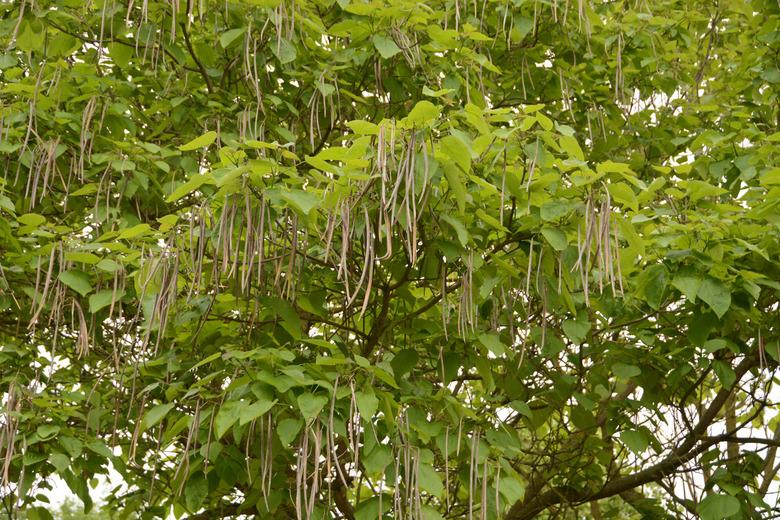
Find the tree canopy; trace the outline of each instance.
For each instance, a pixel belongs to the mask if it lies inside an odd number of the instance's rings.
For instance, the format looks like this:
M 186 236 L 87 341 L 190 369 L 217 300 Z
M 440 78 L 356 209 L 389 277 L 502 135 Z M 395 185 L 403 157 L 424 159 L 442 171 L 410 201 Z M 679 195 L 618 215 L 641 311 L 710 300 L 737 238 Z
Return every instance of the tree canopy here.
M 41 500 L 57 476 L 91 509 L 91 482 L 114 469 L 126 483 L 110 494 L 108 509 L 125 518 L 423 519 L 638 518 L 776 518 L 780 433 L 773 394 L 780 351 L 780 103 L 780 4 L 773 0 L 472 0 L 18 0 L 0 2 L 0 332 L 0 500 L 9 517 L 53 518 Z

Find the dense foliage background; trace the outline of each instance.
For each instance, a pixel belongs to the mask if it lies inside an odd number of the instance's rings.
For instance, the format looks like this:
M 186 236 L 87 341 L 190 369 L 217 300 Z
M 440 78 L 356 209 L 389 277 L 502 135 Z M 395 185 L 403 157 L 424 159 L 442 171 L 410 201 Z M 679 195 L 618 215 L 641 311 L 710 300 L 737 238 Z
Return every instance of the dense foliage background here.
M 138 517 L 385 518 L 754 518 L 776 518 L 779 429 L 774 399 L 780 328 L 780 167 L 778 163 L 780 4 L 773 0 L 543 0 L 374 0 L 5 0 L 0 3 L 0 355 L 0 499 L 9 517 L 53 518 L 43 501 L 55 475 L 91 508 L 91 484 L 113 468 L 126 483 L 110 495 L 107 509 L 122 518 Z

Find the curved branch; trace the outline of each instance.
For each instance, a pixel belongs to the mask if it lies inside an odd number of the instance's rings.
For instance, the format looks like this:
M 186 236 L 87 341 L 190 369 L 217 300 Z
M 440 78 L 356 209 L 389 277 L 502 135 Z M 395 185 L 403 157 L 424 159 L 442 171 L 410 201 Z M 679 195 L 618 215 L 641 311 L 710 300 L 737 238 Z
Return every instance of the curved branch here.
M 186 24 L 182 23 L 181 26 L 184 39 L 187 49 L 189 53 L 199 70 L 206 84 L 207 89 L 209 93 L 213 93 L 214 89 L 213 84 L 204 65 L 197 56 L 191 43 L 188 31 L 187 32 Z
M 744 375 L 758 363 L 755 355 L 743 359 L 735 369 L 736 379 L 735 384 L 729 389 L 724 388 L 719 391 L 696 425 L 678 446 L 662 461 L 646 469 L 631 475 L 624 476 L 608 481 L 600 490 L 575 490 L 571 488 L 553 488 L 514 504 L 506 516 L 506 520 L 529 520 L 550 507 L 563 503 L 579 503 L 606 498 L 626 492 L 648 483 L 656 481 L 672 473 L 679 467 L 713 445 L 728 439 L 729 436 L 709 437 L 704 436 L 708 428 L 723 408 Z

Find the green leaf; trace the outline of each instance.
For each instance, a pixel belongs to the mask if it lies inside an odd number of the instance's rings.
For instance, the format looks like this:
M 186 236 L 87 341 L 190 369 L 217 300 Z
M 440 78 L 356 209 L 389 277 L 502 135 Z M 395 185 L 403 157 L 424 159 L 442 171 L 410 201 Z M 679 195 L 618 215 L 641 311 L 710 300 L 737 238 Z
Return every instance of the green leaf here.
M 86 296 L 93 288 L 91 284 L 89 276 L 84 272 L 76 270 L 69 270 L 59 273 L 58 278 L 60 281 L 78 293 L 82 296 Z
M 41 215 L 33 213 L 27 213 L 18 217 L 17 220 L 20 223 L 27 226 L 38 227 L 46 222 L 46 218 Z
M 406 374 L 413 369 L 417 362 L 418 356 L 415 350 L 411 349 L 403 349 L 394 356 L 390 363 L 393 369 L 396 380 L 400 380 Z
M 174 407 L 176 403 L 165 403 L 153 407 L 144 415 L 140 426 L 142 432 L 160 423 Z
M 635 365 L 631 365 L 618 362 L 612 365 L 612 370 L 615 375 L 624 380 L 628 380 L 641 374 L 641 369 Z
M 581 161 L 585 160 L 584 154 L 580 146 L 575 137 L 563 135 L 559 137 L 559 143 L 562 150 L 575 159 Z
M 576 344 L 581 344 L 584 342 L 591 327 L 590 321 L 582 321 L 578 320 L 565 320 L 562 324 L 562 328 L 566 335 Z
M 246 424 L 258 418 L 267 412 L 276 404 L 277 400 L 261 399 L 250 405 L 245 405 L 241 407 L 239 418 L 239 424 L 242 425 Z
M 731 294 L 727 286 L 720 281 L 712 278 L 707 278 L 702 281 L 698 291 L 697 296 L 709 306 L 716 314 L 720 318 L 727 312 L 731 304 Z
M 222 356 L 222 352 L 216 352 L 199 361 L 188 370 L 192 371 L 217 359 Z
M 191 475 L 187 481 L 184 492 L 185 498 L 185 504 L 187 508 L 191 513 L 195 513 L 200 509 L 208 495 L 209 489 L 208 482 L 202 471 L 197 471 Z
M 297 397 L 297 403 L 302 415 L 305 420 L 309 421 L 317 417 L 329 400 L 327 397 L 313 394 L 309 392 L 307 392 Z
M 57 471 L 61 473 L 65 471 L 70 465 L 70 459 L 67 455 L 57 452 L 53 452 L 48 456 L 48 461 L 54 466 Z
M 240 37 L 245 33 L 247 29 L 245 26 L 241 28 L 233 29 L 226 31 L 221 35 L 219 40 L 221 45 L 223 49 L 229 47 L 234 41 Z
M 91 510 L 93 505 L 86 479 L 80 476 L 76 476 L 71 470 L 65 470 L 61 475 L 63 479 L 67 484 L 71 491 L 79 498 L 80 498 L 84 505 L 84 512 L 87 513 Z
M 637 454 L 643 453 L 649 445 L 649 440 L 644 432 L 635 430 L 622 431 L 620 435 L 621 441 L 633 452 Z
M 464 173 L 468 173 L 471 168 L 471 157 L 467 147 L 462 140 L 457 137 L 450 135 L 441 139 L 440 144 L 441 149 Z
M 732 496 L 724 494 L 710 494 L 699 503 L 698 510 L 702 520 L 723 520 L 740 512 L 740 503 L 738 499 Z
M 56 425 L 49 424 L 45 424 L 38 427 L 36 432 L 40 440 L 45 440 L 50 439 L 60 431 L 60 427 Z
M 194 192 L 207 183 L 213 183 L 213 179 L 211 175 L 195 175 L 189 180 L 178 187 L 166 198 L 166 202 L 172 203 Z
M 640 275 L 637 281 L 637 290 L 644 298 L 647 303 L 654 309 L 658 310 L 663 302 L 663 298 L 667 284 L 667 271 L 665 266 L 661 264 L 656 264 L 645 269 Z
M 634 211 L 638 211 L 638 203 L 636 195 L 628 185 L 622 182 L 612 183 L 608 184 L 608 190 L 612 198 L 623 206 L 631 209 Z
M 275 42 L 270 45 L 272 50 L 282 64 L 294 62 L 297 56 L 297 51 L 295 45 L 285 38 L 280 38 L 278 45 Z
M 306 216 L 308 216 L 314 208 L 318 207 L 321 201 L 320 197 L 304 190 L 294 190 L 286 191 L 281 193 L 281 197 L 287 202 L 296 210 Z
M 718 351 L 728 346 L 727 340 L 720 338 L 716 338 L 704 342 L 703 348 L 709 353 L 713 353 Z
M 729 364 L 723 361 L 715 360 L 713 363 L 713 368 L 719 380 L 724 388 L 728 389 L 732 387 L 736 381 L 736 374 Z
M 623 163 L 619 163 L 609 160 L 598 163 L 596 166 L 597 172 L 603 174 L 614 173 L 634 175 L 628 164 Z
M 297 419 L 287 418 L 279 422 L 276 429 L 277 434 L 283 446 L 289 446 L 303 426 L 303 422 Z
M 17 64 L 17 59 L 14 53 L 6 53 L 0 55 L 0 71 L 11 67 Z
M 571 211 L 572 206 L 567 200 L 552 200 L 544 203 L 540 208 L 540 216 L 543 221 L 550 221 L 557 220 Z
M 151 231 L 151 226 L 146 223 L 142 223 L 125 229 L 118 235 L 117 239 L 130 239 L 138 237 L 146 234 Z
M 389 59 L 402 51 L 391 38 L 381 35 L 376 34 L 372 39 L 374 46 L 384 59 Z
M 101 260 L 100 257 L 92 253 L 71 251 L 65 253 L 65 259 L 72 262 L 83 263 L 91 265 L 96 264 Z
M 371 122 L 364 120 L 356 120 L 345 123 L 355 134 L 360 135 L 379 135 L 379 126 Z
M 687 181 L 687 194 L 692 202 L 697 201 L 705 197 L 709 197 L 721 195 L 728 192 L 727 190 L 710 184 L 704 181 L 698 180 Z
M 406 118 L 406 121 L 410 123 L 413 126 L 425 126 L 438 117 L 441 111 L 440 107 L 426 100 L 418 101 Z
M 522 415 L 530 419 L 534 418 L 533 417 L 533 413 L 531 409 L 528 404 L 523 401 L 518 400 L 514 400 L 509 403 L 509 406 Z
M 502 232 L 508 232 L 508 229 L 502 225 L 499 220 L 494 217 L 490 215 L 480 208 L 476 210 L 475 215 L 483 222 L 492 228 Z
M 214 433 L 217 440 L 221 439 L 234 424 L 238 421 L 242 411 L 242 403 L 238 401 L 227 401 L 222 404 L 215 418 L 214 425 Z
M 384 518 L 383 512 L 388 509 L 389 509 L 388 500 L 392 500 L 392 497 L 385 497 L 383 503 L 377 495 L 363 500 L 362 500 L 355 510 L 354 517 L 355 520 L 373 520 L 381 518 Z
M 86 446 L 89 450 L 98 455 L 107 459 L 112 458 L 113 454 L 106 444 L 101 439 L 97 439 L 88 443 Z
M 565 250 L 568 244 L 565 234 L 561 230 L 556 228 L 545 227 L 540 230 L 542 234 L 546 240 L 555 250 L 560 251 Z
M 442 220 L 451 226 L 455 232 L 462 247 L 466 247 L 469 241 L 469 234 L 465 227 L 460 220 L 445 213 L 438 215 Z
M 0 209 L 3 209 L 12 214 L 14 213 L 16 209 L 14 203 L 8 197 L 4 195 L 0 195 Z
M 672 285 L 683 293 L 686 298 L 692 302 L 695 302 L 700 288 L 703 281 L 701 278 L 694 276 L 681 274 L 676 276 L 672 281 Z
M 444 88 L 446 89 L 440 89 L 435 91 L 427 86 L 423 86 L 422 94 L 429 97 L 439 98 L 451 93 L 454 92 L 454 89 Z
M 83 443 L 79 440 L 73 437 L 66 435 L 62 435 L 57 438 L 59 443 L 65 450 L 69 454 L 72 459 L 78 458 L 82 454 L 83 448 Z
M 99 291 L 89 297 L 89 313 L 96 313 L 113 302 L 119 301 L 125 294 L 125 290 L 119 290 L 115 291 L 112 289 L 108 289 Z
M 484 333 L 479 335 L 479 341 L 491 352 L 497 356 L 502 356 L 505 352 L 505 348 L 497 335 Z
M 456 200 L 458 210 L 461 215 L 465 213 L 466 199 L 466 188 L 460 170 L 452 163 L 445 163 L 443 166 L 443 170 L 448 184 L 451 191 Z
M 525 489 L 523 485 L 517 480 L 513 478 L 505 476 L 502 476 L 499 483 L 499 490 L 502 496 L 506 499 L 508 503 L 514 503 L 520 501 L 524 497 Z
M 361 416 L 366 419 L 372 418 L 376 412 L 378 408 L 379 401 L 373 391 L 368 390 L 366 391 L 359 391 L 355 392 L 355 399 Z
M 215 142 L 217 135 L 216 131 L 209 131 L 204 134 L 196 138 L 181 146 L 179 146 L 179 150 L 184 151 L 188 151 L 195 150 L 201 148 L 207 147 Z
M 385 469 L 394 459 L 392 451 L 385 445 L 377 444 L 371 452 L 362 458 L 362 463 L 365 467 L 368 474 L 371 475 L 377 475 L 382 473 Z
M 439 497 L 443 495 L 444 490 L 444 486 L 441 478 L 434 468 L 427 464 L 420 464 L 419 469 L 418 478 L 419 478 L 418 482 L 422 490 L 426 491 L 432 495 Z
M 134 55 L 134 50 L 132 46 L 116 43 L 110 43 L 106 46 L 113 62 L 121 67 L 126 68 L 130 63 Z

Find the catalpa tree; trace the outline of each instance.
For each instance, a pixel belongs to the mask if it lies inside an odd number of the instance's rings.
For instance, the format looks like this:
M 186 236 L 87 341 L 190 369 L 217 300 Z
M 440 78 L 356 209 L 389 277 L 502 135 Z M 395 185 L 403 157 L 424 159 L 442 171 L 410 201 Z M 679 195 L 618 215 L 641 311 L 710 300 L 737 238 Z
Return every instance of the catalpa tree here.
M 0 158 L 4 169 L 0 187 L 0 498 L 9 517 L 52 518 L 45 501 L 59 478 L 91 509 L 95 483 L 113 470 L 121 477 L 106 506 L 121 518 L 474 519 L 589 518 L 771 518 L 777 516 L 780 431 L 774 403 L 780 316 L 780 168 L 778 162 L 780 7 L 774 0 L 656 1 L 400 0 L 19 0 L 0 2 Z

